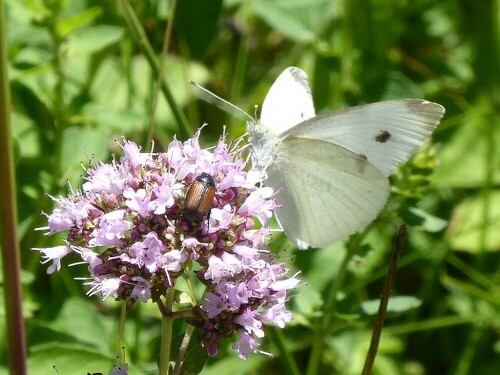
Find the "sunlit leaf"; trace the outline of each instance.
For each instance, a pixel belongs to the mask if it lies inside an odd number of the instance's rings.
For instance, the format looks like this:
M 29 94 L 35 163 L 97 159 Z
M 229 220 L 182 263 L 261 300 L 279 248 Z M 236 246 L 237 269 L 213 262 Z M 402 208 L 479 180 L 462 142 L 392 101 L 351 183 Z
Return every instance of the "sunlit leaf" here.
M 387 313 L 400 313 L 417 308 L 422 304 L 422 301 L 417 298 L 413 296 L 395 296 L 389 298 L 387 309 Z M 378 311 L 380 303 L 380 299 L 376 299 L 374 300 L 366 301 L 361 304 L 361 308 L 364 313 L 368 315 L 376 315 Z
M 94 157 L 95 160 L 106 160 L 108 155 L 109 136 L 111 133 L 109 129 L 104 128 L 86 127 L 75 126 L 65 129 L 63 146 L 61 152 L 61 167 L 64 172 L 64 177 L 70 181 L 74 186 L 78 186 L 78 182 L 83 171 L 80 166 L 82 162 L 87 163 L 90 158 Z
M 405 222 L 415 228 L 429 232 L 438 232 L 444 229 L 448 225 L 447 221 L 439 218 L 428 213 L 421 209 L 415 207 L 411 207 L 401 215 Z
M 459 121 L 460 125 L 456 126 L 451 137 L 441 144 L 438 157 L 440 161 L 432 180 L 440 186 L 449 187 L 459 187 L 474 188 L 483 186 L 490 169 L 494 183 L 500 183 L 500 150 L 497 146 L 500 142 L 500 125 L 491 123 L 486 115 L 489 108 L 482 103 L 478 103 L 477 106 L 471 107 L 469 111 L 453 121 Z
M 447 237 L 451 247 L 455 250 L 477 253 L 483 250 L 490 251 L 500 251 L 500 190 L 493 190 L 477 196 L 473 196 L 466 199 L 455 208 L 451 219 Z
M 118 135 L 121 135 L 142 130 L 144 130 L 147 119 L 142 113 L 138 113 L 137 110 L 129 109 L 119 109 L 109 105 L 107 106 L 100 103 L 91 102 L 82 109 L 82 114 L 85 121 L 88 121 L 99 128 L 106 128 L 111 130 Z
M 40 146 L 38 142 L 36 131 L 36 124 L 23 114 L 21 113 L 13 113 L 11 120 L 12 122 L 13 136 L 19 144 L 19 149 L 21 153 L 20 157 L 34 157 L 39 154 L 40 150 Z
M 92 54 L 120 41 L 123 36 L 123 29 L 120 27 L 109 25 L 98 25 L 96 26 L 91 26 L 79 29 L 69 35 L 67 42 L 67 52 L 69 56 L 76 55 L 81 55 Z
M 104 323 L 103 319 L 99 318 L 99 314 L 95 307 L 90 301 L 81 299 L 74 298 L 66 301 L 56 319 L 47 326 L 53 330 L 65 335 L 72 335 L 77 343 L 83 343 L 100 350 L 104 353 L 112 354 L 109 350 L 107 343 L 110 338 L 111 332 Z
M 62 19 L 57 23 L 56 27 L 56 31 L 59 37 L 63 38 L 74 31 L 87 25 L 92 21 L 102 14 L 102 7 L 95 7 L 89 8 L 75 14 L 73 14 Z
M 113 355 L 106 356 L 102 352 L 81 346 L 64 343 L 52 343 L 46 345 L 37 347 L 31 350 L 28 362 L 28 373 L 32 375 L 62 374 L 67 375 L 83 375 L 88 372 L 93 373 L 100 372 L 107 375 L 113 367 L 114 362 L 116 365 L 117 358 Z M 138 375 L 145 374 L 141 371 L 132 364 L 128 363 L 128 375 Z
M 317 38 L 327 22 L 331 22 L 335 9 L 334 5 L 331 1 L 323 0 L 313 0 L 309 1 L 299 0 L 257 0 L 253 2 L 253 9 L 256 15 L 260 16 L 271 26 L 282 33 L 289 38 L 297 42 L 312 42 Z
M 297 294 L 293 299 L 294 303 L 297 307 L 297 311 L 304 315 L 309 317 L 313 316 L 316 311 L 318 311 L 323 304 L 323 300 L 320 293 L 315 289 L 307 285 L 302 287 Z

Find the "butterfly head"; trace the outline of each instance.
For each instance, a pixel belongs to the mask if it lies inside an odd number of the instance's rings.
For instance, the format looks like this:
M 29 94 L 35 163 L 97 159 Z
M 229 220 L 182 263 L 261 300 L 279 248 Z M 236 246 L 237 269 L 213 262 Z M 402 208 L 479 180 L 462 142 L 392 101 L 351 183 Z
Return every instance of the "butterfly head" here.
M 264 170 L 276 156 L 276 149 L 280 141 L 279 137 L 274 134 L 261 124 L 260 120 L 255 119 L 247 122 L 247 128 L 249 143 L 252 149 L 252 156 L 256 167 Z

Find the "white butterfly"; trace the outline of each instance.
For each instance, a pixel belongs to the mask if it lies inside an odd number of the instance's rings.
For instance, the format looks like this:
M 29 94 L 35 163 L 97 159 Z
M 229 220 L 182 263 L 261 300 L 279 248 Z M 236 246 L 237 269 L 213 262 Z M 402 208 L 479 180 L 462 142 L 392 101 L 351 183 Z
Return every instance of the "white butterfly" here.
M 388 177 L 396 168 L 396 164 L 406 162 L 416 150 L 438 125 L 446 110 L 441 105 L 427 101 L 414 99 L 385 101 L 351 108 L 336 112 L 316 116 L 306 73 L 295 67 L 288 67 L 276 80 L 269 91 L 262 106 L 260 121 L 250 121 L 247 125 L 254 161 L 267 175 L 266 184 L 278 191 L 276 198 L 281 207 L 274 211 L 285 233 L 299 248 L 322 247 L 341 240 L 366 226 L 375 219 L 385 204 L 390 190 Z

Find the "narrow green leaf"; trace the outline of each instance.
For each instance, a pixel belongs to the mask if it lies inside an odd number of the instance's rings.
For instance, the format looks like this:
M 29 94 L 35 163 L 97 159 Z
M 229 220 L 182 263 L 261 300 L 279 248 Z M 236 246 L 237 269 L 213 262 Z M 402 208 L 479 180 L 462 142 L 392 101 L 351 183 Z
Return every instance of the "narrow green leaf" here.
M 387 313 L 400 313 L 417 308 L 421 305 L 422 301 L 417 298 L 413 296 L 396 296 L 390 298 L 387 309 Z M 361 304 L 361 308 L 364 313 L 368 315 L 376 315 L 380 304 L 380 299 L 373 299 L 375 300 L 366 301 Z
M 84 26 L 89 24 L 99 16 L 102 14 L 102 8 L 98 6 L 87 9 L 80 12 L 64 18 L 59 21 L 56 26 L 56 31 L 61 40 L 74 31 Z

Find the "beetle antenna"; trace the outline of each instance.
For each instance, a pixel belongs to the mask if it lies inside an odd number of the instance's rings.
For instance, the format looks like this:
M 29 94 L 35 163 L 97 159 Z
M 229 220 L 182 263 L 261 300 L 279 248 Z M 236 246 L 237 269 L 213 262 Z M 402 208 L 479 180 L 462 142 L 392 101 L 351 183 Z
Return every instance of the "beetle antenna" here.
M 194 81 L 189 79 L 189 83 L 201 90 L 205 93 L 214 98 L 218 100 L 224 104 L 234 109 L 243 114 L 247 117 L 252 121 L 255 119 L 246 112 L 237 106 L 224 99 L 198 84 Z

